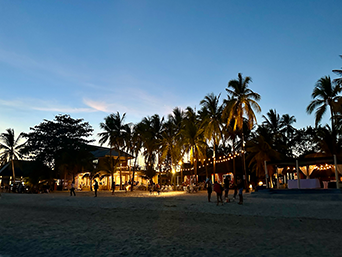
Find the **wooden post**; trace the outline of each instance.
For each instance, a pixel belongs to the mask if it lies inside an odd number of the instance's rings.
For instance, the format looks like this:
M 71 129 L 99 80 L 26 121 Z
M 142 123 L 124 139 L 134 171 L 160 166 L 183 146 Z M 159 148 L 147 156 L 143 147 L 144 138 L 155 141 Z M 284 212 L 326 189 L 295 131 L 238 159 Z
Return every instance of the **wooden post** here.
M 265 174 L 266 184 L 266 188 L 269 188 L 268 181 L 268 174 L 267 167 L 267 163 L 268 162 L 264 161 L 265 169 Z
M 339 178 L 337 168 L 337 160 L 336 155 L 334 155 L 334 159 L 335 173 L 336 184 L 336 188 L 339 189 Z
M 297 177 L 297 181 L 298 189 L 300 189 L 300 176 L 299 171 L 298 160 L 296 160 L 296 165 Z

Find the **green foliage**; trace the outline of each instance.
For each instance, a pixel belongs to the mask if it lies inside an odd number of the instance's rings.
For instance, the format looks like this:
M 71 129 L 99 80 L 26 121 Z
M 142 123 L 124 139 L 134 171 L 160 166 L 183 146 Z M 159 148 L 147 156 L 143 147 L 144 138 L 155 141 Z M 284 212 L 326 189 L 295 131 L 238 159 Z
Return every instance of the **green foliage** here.
M 125 118 L 125 113 L 121 116 L 119 112 L 111 114 L 109 116 L 105 117 L 104 122 L 100 123 L 100 128 L 105 131 L 98 133 L 98 135 L 100 138 L 99 142 L 101 146 L 107 143 L 111 148 L 113 148 L 119 150 L 118 152 L 123 149 L 126 143 L 127 134 L 129 130 L 129 124 L 125 124 L 124 122 Z
M 330 77 L 331 76 L 326 76 L 319 79 L 316 84 L 313 91 L 312 95 L 311 95 L 314 100 L 308 105 L 306 110 L 310 115 L 316 108 L 315 119 L 315 123 L 316 127 L 317 127 L 326 111 L 328 107 L 330 108 L 331 116 L 332 128 L 334 128 L 334 116 L 336 112 L 334 109 L 334 103 L 338 102 L 342 97 L 338 95 L 342 90 L 341 84 L 332 83 Z
M 15 137 L 14 130 L 9 128 L 10 129 L 6 129 L 7 133 L 2 133 L 0 136 L 0 167 L 6 163 L 7 162 L 11 162 L 12 168 L 12 175 L 15 180 L 16 174 L 15 176 L 14 160 L 18 160 L 22 157 L 22 153 L 25 144 L 19 144 L 19 142 L 23 136 L 23 133 L 20 133 L 16 140 Z
M 32 131 L 23 135 L 27 140 L 25 147 L 25 152 L 28 157 L 49 166 L 56 173 L 59 171 L 72 170 L 73 173 L 80 171 L 81 167 L 87 163 L 91 157 L 90 151 L 93 149 L 87 144 L 94 141 L 86 138 L 92 135 L 93 130 L 88 122 L 84 122 L 83 119 L 74 119 L 67 115 L 57 115 L 52 121 L 46 120 L 30 129 Z
M 13 160 L 18 160 L 22 158 L 22 151 L 24 147 L 25 143 L 20 143 L 20 141 L 23 137 L 23 133 L 20 133 L 16 139 L 15 136 L 14 130 L 10 128 L 6 130 L 6 132 L 1 134 L 0 137 L 0 167 L 6 163 L 7 162 L 9 162 Z
M 234 119 L 234 130 L 241 130 L 243 125 L 243 118 L 245 117 L 248 122 L 249 129 L 253 128 L 254 124 L 256 124 L 256 118 L 254 113 L 254 109 L 257 112 L 261 112 L 261 109 L 257 102 L 261 99 L 260 95 L 254 92 L 248 87 L 250 82 L 252 82 L 251 78 L 247 76 L 248 77 L 243 78 L 240 72 L 237 80 L 230 80 L 226 89 L 227 93 L 228 93 L 227 98 L 224 102 L 225 106 L 224 111 L 224 115 L 227 120 L 227 125 Z
M 141 172 L 144 174 L 142 177 L 151 181 L 152 181 L 153 178 L 156 174 L 156 170 L 151 167 L 147 166 L 149 167 L 145 167 L 147 168 Z

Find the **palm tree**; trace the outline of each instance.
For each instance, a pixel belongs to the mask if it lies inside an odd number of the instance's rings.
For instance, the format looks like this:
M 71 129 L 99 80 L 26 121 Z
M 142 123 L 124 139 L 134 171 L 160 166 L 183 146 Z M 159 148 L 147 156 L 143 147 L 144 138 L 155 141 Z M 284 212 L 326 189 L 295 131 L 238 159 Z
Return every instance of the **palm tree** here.
M 0 151 L 2 150 L 0 157 L 0 163 L 9 162 L 11 162 L 13 179 L 13 180 L 15 184 L 15 177 L 14 160 L 18 160 L 18 159 L 22 158 L 22 154 L 20 152 L 23 148 L 25 144 L 26 143 L 19 144 L 19 142 L 22 138 L 24 133 L 20 133 L 18 137 L 15 140 L 15 136 L 14 129 L 9 128 L 5 131 L 7 132 L 1 134 L 0 137 Z
M 336 136 L 331 128 L 327 125 L 323 127 L 319 126 L 316 130 L 316 132 L 314 136 L 314 140 L 315 140 L 319 147 L 320 153 L 324 155 L 325 156 L 330 156 L 334 154 L 335 154 L 339 155 L 341 151 L 341 138 L 336 138 Z
M 131 133 L 129 145 L 128 143 L 128 151 L 134 156 L 134 160 L 133 169 L 131 191 L 133 191 L 134 184 L 135 178 L 135 170 L 137 166 L 137 162 L 138 156 L 142 148 L 142 142 L 141 133 L 139 130 L 139 124 L 135 125 L 134 125 Z
M 334 73 L 340 76 L 340 78 L 337 78 L 333 80 L 333 83 L 335 83 L 339 85 L 342 85 L 342 70 L 340 69 L 336 70 L 332 70 Z M 342 55 L 339 56 L 342 58 Z
M 185 147 L 185 152 L 192 152 L 193 155 L 192 158 L 194 164 L 195 176 L 197 176 L 197 171 L 199 159 L 200 158 L 205 156 L 205 151 L 207 147 L 204 136 L 204 129 L 200 127 L 200 123 L 196 116 L 195 111 L 191 107 L 187 107 L 185 115 L 185 119 L 183 121 L 184 124 L 180 132 L 183 137 L 182 143 Z
M 252 139 L 248 141 L 246 146 L 247 150 L 250 154 L 248 155 L 249 167 L 256 172 L 256 176 L 261 177 L 265 175 L 264 165 L 264 161 L 277 160 L 281 157 L 280 153 L 273 149 L 272 144 L 273 140 L 271 135 L 269 134 L 269 130 L 263 126 L 259 126 L 256 133 L 254 133 Z
M 295 155 L 293 149 L 296 142 L 295 139 L 295 137 L 296 129 L 291 125 L 296 122 L 296 120 L 294 116 L 290 116 L 289 114 L 284 114 L 281 119 L 281 122 L 282 128 L 280 132 L 283 134 L 284 143 L 288 149 L 287 154 L 289 154 L 291 158 L 292 157 Z
M 261 112 L 261 109 L 257 102 L 261 99 L 260 95 L 254 92 L 248 87 L 250 82 L 252 82 L 251 78 L 247 76 L 248 77 L 243 78 L 240 72 L 237 80 L 230 80 L 226 89 L 228 99 L 224 99 L 225 106 L 224 113 L 227 118 L 227 124 L 229 124 L 231 120 L 235 120 L 234 126 L 234 130 L 242 130 L 243 125 L 244 117 L 246 117 L 250 131 L 256 123 L 256 119 L 254 111 Z
M 119 112 L 110 115 L 104 118 L 105 122 L 100 123 L 100 128 L 104 130 L 104 132 L 97 133 L 100 138 L 99 143 L 102 145 L 108 142 L 108 144 L 110 147 L 110 156 L 112 159 L 112 148 L 116 149 L 118 152 L 118 158 L 120 164 L 121 151 L 126 145 L 127 134 L 129 130 L 129 124 L 124 123 L 126 112 L 121 117 Z M 122 188 L 122 174 L 120 168 L 120 191 Z M 112 183 L 113 185 L 114 179 L 112 175 Z
M 140 134 L 142 145 L 144 149 L 143 154 L 145 161 L 146 167 L 150 167 L 153 168 L 157 155 L 159 159 L 159 155 L 160 151 L 162 137 L 161 135 L 163 127 L 163 123 L 164 119 L 159 117 L 160 116 L 156 114 L 151 117 L 146 117 L 137 125 L 136 130 Z
M 85 166 L 86 170 L 92 174 L 92 172 L 95 172 L 94 175 L 97 171 L 100 176 L 100 172 L 105 172 L 106 174 L 106 176 L 111 176 L 112 178 L 112 182 L 111 180 L 112 186 L 111 185 L 112 194 L 114 194 L 115 188 L 114 175 L 118 165 L 119 165 L 119 159 L 113 159 L 113 157 L 106 157 L 108 156 L 99 158 L 97 165 L 92 164 L 94 163 L 88 163 L 91 165 Z
M 238 73 L 238 80 L 229 80 L 226 90 L 228 94 L 226 99 L 224 101 L 225 106 L 224 110 L 224 114 L 227 119 L 226 124 L 230 124 L 231 121 L 234 120 L 233 130 L 237 131 L 241 131 L 241 135 L 242 141 L 244 141 L 243 128 L 244 118 L 247 120 L 248 128 L 250 131 L 256 123 L 256 119 L 254 111 L 261 112 L 261 109 L 257 102 L 261 99 L 260 94 L 253 92 L 249 87 L 249 83 L 253 81 L 249 76 L 243 78 L 241 73 Z M 247 178 L 247 174 L 246 169 L 244 163 L 244 167 L 246 190 L 248 190 Z M 245 144 L 242 142 L 242 146 Z
M 331 118 L 331 127 L 334 132 L 335 126 L 334 122 L 335 116 L 334 118 L 335 112 L 334 107 L 336 102 L 338 102 L 342 97 L 338 95 L 342 89 L 338 83 L 335 87 L 331 81 L 330 76 L 326 76 L 319 79 L 316 84 L 314 89 L 312 95 L 311 95 L 314 100 L 308 105 L 306 110 L 310 115 L 316 108 L 315 119 L 315 123 L 316 127 L 320 122 L 328 107 L 330 108 Z
M 207 140 L 213 142 L 213 159 L 214 157 L 213 166 L 213 172 L 215 175 L 216 171 L 215 159 L 216 153 L 216 149 L 219 143 L 222 138 L 222 116 L 223 106 L 219 104 L 220 93 L 217 97 L 212 93 L 206 96 L 200 103 L 202 105 L 202 109 L 200 111 L 200 115 L 202 119 L 202 125 L 205 129 L 204 130 L 204 135 Z
M 181 160 L 184 153 L 184 149 L 182 143 L 182 136 L 180 132 L 183 126 L 184 112 L 178 108 L 173 109 L 173 113 L 168 116 L 168 121 L 164 123 L 162 135 L 162 159 L 169 159 L 170 163 L 171 173 L 173 170 L 173 166 L 177 164 Z M 176 182 L 174 179 L 174 187 L 176 187 Z M 175 175 L 174 178 L 175 180 Z
M 281 132 L 285 133 L 285 135 L 287 138 L 291 138 L 296 131 L 296 129 L 291 125 L 296 122 L 296 120 L 294 116 L 290 116 L 289 114 L 284 114 L 282 117 L 281 122 L 282 128 Z
M 272 147 L 277 150 L 281 152 L 286 152 L 287 150 L 283 141 L 283 136 L 282 132 L 283 126 L 282 118 L 280 116 L 276 111 L 276 110 L 271 109 L 267 114 L 262 116 L 264 120 L 262 124 L 263 128 L 267 129 L 268 132 L 271 137 L 272 141 L 270 142 Z
M 270 109 L 266 116 L 263 115 L 264 120 L 263 124 L 266 128 L 270 130 L 271 134 L 276 138 L 279 137 L 281 129 L 283 128 L 282 119 L 281 119 L 279 114 L 277 114 L 276 110 Z

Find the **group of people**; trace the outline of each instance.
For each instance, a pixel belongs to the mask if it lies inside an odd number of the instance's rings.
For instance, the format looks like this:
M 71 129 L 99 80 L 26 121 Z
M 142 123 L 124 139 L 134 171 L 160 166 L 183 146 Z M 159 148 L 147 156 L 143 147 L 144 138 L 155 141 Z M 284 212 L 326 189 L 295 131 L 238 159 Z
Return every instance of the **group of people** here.
M 208 178 L 206 181 L 206 185 L 208 196 L 208 202 L 212 201 L 211 200 L 211 195 L 214 188 L 214 190 L 217 196 L 217 204 L 218 206 L 220 202 L 222 206 L 223 204 L 223 198 L 222 200 L 223 190 L 225 193 L 225 200 L 228 204 L 230 202 L 229 195 L 228 197 L 229 190 L 231 186 L 232 185 L 234 189 L 234 195 L 233 197 L 235 200 L 238 192 L 239 197 L 239 201 L 238 204 L 242 205 L 243 203 L 243 194 L 242 196 L 243 190 L 243 181 L 241 177 L 237 176 L 236 180 L 232 181 L 230 176 L 226 176 L 223 181 L 223 185 L 221 184 L 216 180 L 213 185 L 211 180 Z
M 161 188 L 160 184 L 152 182 L 151 184 L 150 182 L 149 188 L 148 186 L 150 194 L 153 194 L 154 191 L 157 191 L 158 195 L 160 195 L 161 189 Z

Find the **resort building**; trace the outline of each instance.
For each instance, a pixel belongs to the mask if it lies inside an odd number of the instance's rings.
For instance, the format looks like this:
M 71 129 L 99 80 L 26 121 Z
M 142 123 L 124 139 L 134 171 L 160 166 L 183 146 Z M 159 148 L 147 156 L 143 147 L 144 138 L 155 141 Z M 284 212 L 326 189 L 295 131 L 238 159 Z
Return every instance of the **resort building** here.
M 130 163 L 134 156 L 120 150 L 120 156 L 118 151 L 109 148 L 96 146 L 96 150 L 91 152 L 94 156 L 93 163 L 94 169 L 90 171 L 85 170 L 75 176 L 75 185 L 77 189 L 82 190 L 91 190 L 91 185 L 93 185 L 95 178 L 98 182 L 99 186 L 99 190 L 112 190 L 112 180 L 114 181 L 116 188 L 114 189 L 120 189 L 120 176 L 121 178 L 121 185 L 127 187 L 131 185 L 133 180 L 133 167 Z M 134 185 L 138 187 L 140 186 L 147 187 L 149 181 L 144 174 L 142 167 L 137 166 L 134 170 Z M 158 183 L 158 176 L 153 177 L 153 182 Z M 70 177 L 68 183 L 71 183 L 71 179 Z M 114 171 L 110 167 L 114 167 Z

